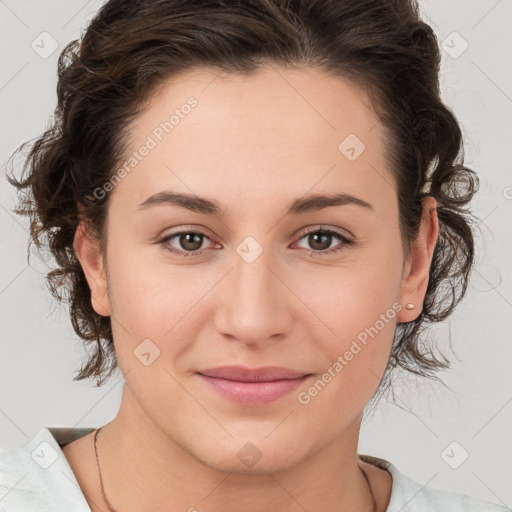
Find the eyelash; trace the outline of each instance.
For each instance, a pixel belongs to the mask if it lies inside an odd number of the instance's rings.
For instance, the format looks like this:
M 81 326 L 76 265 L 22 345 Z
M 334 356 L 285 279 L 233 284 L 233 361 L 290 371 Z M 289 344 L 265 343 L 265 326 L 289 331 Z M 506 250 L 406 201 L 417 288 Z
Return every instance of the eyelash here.
M 324 250 L 305 250 L 308 256 L 317 257 L 321 257 L 342 251 L 349 246 L 357 245 L 355 241 L 347 237 L 341 233 L 331 229 L 317 228 L 301 233 L 299 241 L 311 234 L 316 233 L 320 233 L 334 236 L 342 243 L 337 246 L 336 247 Z M 184 230 L 166 236 L 158 240 L 157 243 L 161 244 L 165 250 L 181 257 L 187 257 L 200 255 L 206 251 L 206 249 L 199 251 L 181 251 L 173 248 L 169 245 L 169 241 L 180 235 L 187 234 L 197 234 L 209 239 L 209 237 L 204 233 L 200 231 Z

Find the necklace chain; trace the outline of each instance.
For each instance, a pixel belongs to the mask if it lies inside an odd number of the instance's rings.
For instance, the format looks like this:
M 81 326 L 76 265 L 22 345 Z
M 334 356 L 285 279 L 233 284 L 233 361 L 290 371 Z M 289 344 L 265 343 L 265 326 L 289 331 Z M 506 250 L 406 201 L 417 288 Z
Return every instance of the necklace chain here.
M 99 475 L 102 494 L 105 501 L 106 502 L 110 512 L 117 512 L 112 506 L 108 500 L 105 493 L 101 470 L 100 465 L 98 452 L 97 445 L 97 441 L 98 435 L 101 430 L 104 427 L 99 427 L 101 428 L 97 429 L 94 438 L 94 446 Z
M 97 439 L 99 433 L 103 427 L 99 427 L 101 428 L 97 429 L 94 438 L 94 446 L 96 458 L 100 480 L 101 489 L 103 497 L 109 508 L 109 512 L 117 512 L 112 506 L 108 500 L 105 492 L 104 487 L 99 459 L 98 451 L 97 446 Z M 372 490 L 370 485 L 368 477 L 365 471 L 359 466 L 359 470 L 360 469 L 367 483 L 368 489 L 369 489 L 372 501 L 372 512 L 377 512 L 377 506 L 375 498 Z

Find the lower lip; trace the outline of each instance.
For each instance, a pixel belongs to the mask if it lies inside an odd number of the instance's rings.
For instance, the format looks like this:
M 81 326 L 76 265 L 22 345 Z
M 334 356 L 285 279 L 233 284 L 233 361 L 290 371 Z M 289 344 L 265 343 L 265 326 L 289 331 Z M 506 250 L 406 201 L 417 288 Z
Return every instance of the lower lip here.
M 212 389 L 221 395 L 245 406 L 252 406 L 265 405 L 273 402 L 291 393 L 299 387 L 303 382 L 309 378 L 309 375 L 296 379 L 279 380 L 264 382 L 243 382 L 211 377 L 200 374 L 198 374 Z

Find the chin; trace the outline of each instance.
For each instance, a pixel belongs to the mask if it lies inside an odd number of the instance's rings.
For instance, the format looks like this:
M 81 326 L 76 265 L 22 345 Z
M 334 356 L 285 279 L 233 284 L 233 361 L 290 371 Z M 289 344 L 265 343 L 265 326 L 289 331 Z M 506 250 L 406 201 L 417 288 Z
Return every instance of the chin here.
M 273 474 L 289 470 L 300 461 L 290 458 L 290 454 L 275 454 L 271 457 L 267 457 L 263 454 L 261 458 L 253 464 L 249 463 L 244 463 L 239 460 L 237 456 L 227 458 L 224 454 L 220 454 L 218 459 L 214 455 L 210 454 L 207 459 L 202 461 L 208 466 L 217 471 L 228 473 L 244 475 L 250 474 L 253 475 L 261 475 L 267 477 L 269 472 Z
M 206 465 L 217 471 L 239 474 L 265 475 L 288 470 L 297 464 L 308 455 L 304 448 L 304 443 L 299 440 L 295 441 L 289 437 L 286 441 L 278 436 L 273 439 L 265 438 L 269 431 L 263 435 L 256 437 L 252 441 L 250 437 L 224 439 L 225 443 L 219 440 L 208 442 L 203 446 L 193 445 L 193 452 L 190 452 L 194 457 Z M 301 446 L 301 450 L 296 449 Z

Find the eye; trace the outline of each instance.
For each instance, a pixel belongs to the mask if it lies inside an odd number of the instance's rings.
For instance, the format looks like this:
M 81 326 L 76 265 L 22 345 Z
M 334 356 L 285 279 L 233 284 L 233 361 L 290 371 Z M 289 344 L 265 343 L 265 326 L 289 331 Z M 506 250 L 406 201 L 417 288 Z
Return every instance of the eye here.
M 302 232 L 299 241 L 305 239 L 313 249 L 306 249 L 306 254 L 317 257 L 321 257 L 328 254 L 336 253 L 348 247 L 357 243 L 342 233 L 332 229 L 322 228 L 316 229 Z M 204 232 L 189 230 L 184 230 L 166 236 L 156 241 L 161 244 L 165 250 L 182 257 L 196 256 L 203 254 L 206 250 L 203 246 L 203 242 L 210 239 Z M 332 248 L 332 242 L 337 239 L 340 243 Z
M 355 241 L 349 238 L 342 233 L 335 230 L 324 228 L 316 229 L 307 231 L 302 233 L 300 240 L 306 239 L 306 241 L 314 250 L 306 250 L 306 253 L 311 256 L 323 256 L 327 254 L 332 254 L 343 250 L 348 246 L 355 245 Z M 332 243 L 336 239 L 342 242 L 332 247 Z
M 188 230 L 190 231 L 180 231 L 167 236 L 158 240 L 158 243 L 162 244 L 165 249 L 172 253 L 186 257 L 201 254 L 205 251 L 203 250 L 199 250 L 203 244 L 204 239 L 210 239 L 207 235 L 201 232 Z M 170 242 L 175 239 L 179 247 L 177 248 Z

